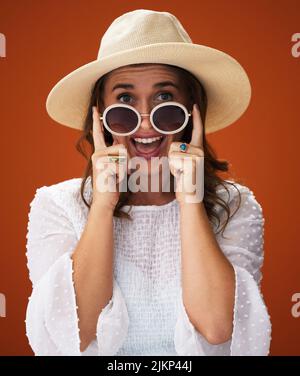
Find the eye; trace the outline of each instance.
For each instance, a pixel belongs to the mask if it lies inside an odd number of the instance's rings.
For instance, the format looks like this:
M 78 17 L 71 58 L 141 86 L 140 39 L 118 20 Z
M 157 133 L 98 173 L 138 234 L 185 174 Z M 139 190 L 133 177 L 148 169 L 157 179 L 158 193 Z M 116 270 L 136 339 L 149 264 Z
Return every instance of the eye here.
M 121 102 L 124 102 L 120 99 L 123 97 L 131 98 L 131 96 L 127 93 L 123 93 L 117 96 L 118 101 L 119 100 L 121 100 Z M 129 101 L 127 100 L 125 100 L 124 103 L 129 103 Z
M 157 96 L 159 97 L 160 96 L 164 96 L 163 100 L 169 100 L 173 98 L 173 95 L 172 94 L 168 92 L 163 92 L 165 93 L 161 93 Z M 167 97 L 168 95 L 169 97 L 169 98 Z

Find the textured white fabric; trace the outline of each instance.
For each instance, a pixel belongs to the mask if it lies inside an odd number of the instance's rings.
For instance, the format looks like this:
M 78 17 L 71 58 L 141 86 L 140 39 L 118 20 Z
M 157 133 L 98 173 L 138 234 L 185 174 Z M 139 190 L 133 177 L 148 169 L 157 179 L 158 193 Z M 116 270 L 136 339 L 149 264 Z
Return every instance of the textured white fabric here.
M 235 183 L 241 192 L 241 207 L 230 220 L 224 232 L 225 240 L 219 232 L 216 238 L 222 250 L 234 267 L 236 281 L 233 332 L 230 340 L 220 345 L 212 345 L 197 331 L 189 320 L 182 300 L 181 277 L 179 204 L 176 200 L 161 206 L 133 206 L 130 213 L 134 221 L 113 217 L 115 249 L 113 295 L 98 317 L 96 338 L 84 352 L 80 352 L 80 343 L 71 256 L 86 224 L 88 210 L 80 196 L 81 178 L 75 178 L 49 186 L 38 188 L 30 206 L 27 237 L 27 252 L 28 266 L 33 287 L 26 314 L 26 330 L 30 345 L 36 355 L 246 355 L 268 355 L 271 336 L 270 318 L 260 291 L 261 269 L 263 262 L 263 244 L 264 220 L 261 207 L 248 187 Z M 230 197 L 222 186 L 217 193 L 228 202 L 232 213 L 236 208 L 239 193 L 229 184 Z M 90 178 L 85 193 L 86 200 L 90 200 L 93 195 Z M 224 211 L 220 205 L 216 209 L 224 218 Z M 211 223 L 216 233 L 216 224 Z M 123 210 L 128 211 L 129 207 L 125 206 Z

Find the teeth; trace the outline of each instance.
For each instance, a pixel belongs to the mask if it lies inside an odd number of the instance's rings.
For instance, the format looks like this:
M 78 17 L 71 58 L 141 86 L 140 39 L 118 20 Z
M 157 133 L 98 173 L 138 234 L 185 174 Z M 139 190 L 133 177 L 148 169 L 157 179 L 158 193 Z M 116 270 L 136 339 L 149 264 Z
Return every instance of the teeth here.
M 139 143 L 151 143 L 161 139 L 163 137 L 161 136 L 157 137 L 151 138 L 134 138 L 135 141 Z

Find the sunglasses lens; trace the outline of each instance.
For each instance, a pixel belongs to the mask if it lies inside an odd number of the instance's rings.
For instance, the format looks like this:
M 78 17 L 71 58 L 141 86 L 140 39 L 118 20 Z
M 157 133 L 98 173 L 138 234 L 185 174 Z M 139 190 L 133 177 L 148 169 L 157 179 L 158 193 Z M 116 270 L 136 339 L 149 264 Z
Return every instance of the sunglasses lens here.
M 109 110 L 106 115 L 106 121 L 108 125 L 111 130 L 120 134 L 125 134 L 130 132 L 135 129 L 136 125 L 137 127 L 138 119 L 137 115 L 135 112 L 128 108 L 122 107 L 116 107 Z
M 173 105 L 168 105 L 161 107 L 156 110 L 153 115 L 153 120 L 158 129 L 159 129 L 164 132 L 172 132 L 177 130 L 182 126 L 185 121 L 186 116 L 185 113 L 181 107 Z

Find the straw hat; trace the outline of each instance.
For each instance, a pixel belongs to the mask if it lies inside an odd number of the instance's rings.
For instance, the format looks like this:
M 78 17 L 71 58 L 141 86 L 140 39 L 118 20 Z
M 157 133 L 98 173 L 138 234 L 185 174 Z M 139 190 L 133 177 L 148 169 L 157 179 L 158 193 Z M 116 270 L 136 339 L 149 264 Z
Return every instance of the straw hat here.
M 124 14 L 116 18 L 111 24 L 102 37 L 97 59 L 80 67 L 61 79 L 52 89 L 47 97 L 46 106 L 47 111 L 51 118 L 63 125 L 77 129 L 82 129 L 89 103 L 92 89 L 96 81 L 105 74 L 119 67 L 139 63 L 155 63 L 175 65 L 191 72 L 203 85 L 207 93 L 208 103 L 205 128 L 207 134 L 229 126 L 241 116 L 249 105 L 251 94 L 251 87 L 247 74 L 241 65 L 231 56 L 219 50 L 206 46 L 193 43 L 190 37 L 177 18 L 168 12 L 164 12 L 142 9 L 138 9 Z

